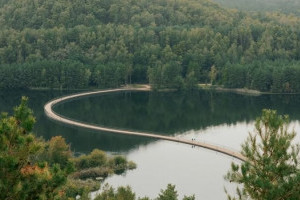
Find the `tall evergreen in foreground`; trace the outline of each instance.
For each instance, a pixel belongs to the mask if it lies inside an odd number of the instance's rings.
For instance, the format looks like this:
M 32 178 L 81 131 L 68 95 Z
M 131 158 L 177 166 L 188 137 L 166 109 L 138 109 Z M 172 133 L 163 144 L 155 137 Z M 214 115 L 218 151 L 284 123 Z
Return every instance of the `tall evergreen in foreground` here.
M 48 164 L 44 162 L 39 162 L 35 160 L 38 153 L 42 148 L 42 143 L 36 140 L 31 131 L 35 122 L 35 118 L 33 116 L 33 112 L 27 106 L 27 98 L 22 98 L 22 101 L 20 105 L 14 109 L 14 116 L 9 116 L 6 114 L 2 114 L 0 120 L 0 199 L 11 200 L 16 199 L 20 200 L 39 199 L 52 199 L 59 194 L 58 188 L 66 182 L 67 171 L 61 170 L 60 166 L 56 164 L 52 166 L 48 166 Z
M 257 119 L 255 126 L 256 130 L 255 134 L 250 134 L 246 142 L 242 146 L 242 153 L 247 159 L 247 161 L 241 164 L 236 164 L 232 163 L 231 169 L 228 173 L 226 177 L 227 180 L 241 185 L 241 187 L 237 188 L 237 197 L 233 197 L 228 194 L 228 199 L 243 199 L 264 200 L 268 199 L 277 200 L 298 200 L 300 196 L 300 160 L 299 156 L 300 146 L 292 144 L 295 137 L 295 132 L 290 132 L 288 125 L 288 117 L 277 115 L 276 111 L 270 110 L 263 110 L 262 116 Z

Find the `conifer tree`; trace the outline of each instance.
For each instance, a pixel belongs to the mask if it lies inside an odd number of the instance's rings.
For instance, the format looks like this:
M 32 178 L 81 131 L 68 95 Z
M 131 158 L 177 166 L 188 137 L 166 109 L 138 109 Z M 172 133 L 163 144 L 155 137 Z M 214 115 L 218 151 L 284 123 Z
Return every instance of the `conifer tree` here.
M 27 97 L 22 97 L 21 104 L 14 109 L 14 116 L 9 116 L 6 114 L 1 114 L 0 121 L 0 199 L 12 200 L 16 199 L 20 200 L 41 199 L 54 199 L 55 197 L 59 197 L 59 187 L 65 183 L 66 179 L 66 174 L 61 170 L 59 165 L 55 164 L 52 166 L 48 166 L 47 162 L 42 162 L 34 161 L 39 152 L 42 150 L 43 146 L 35 137 L 32 133 L 33 126 L 35 122 L 32 110 L 27 107 Z
M 237 197 L 233 197 L 228 194 L 228 199 L 242 199 L 265 200 L 269 199 L 276 200 L 297 200 L 300 196 L 300 183 L 299 146 L 292 143 L 295 136 L 295 131 L 290 132 L 288 124 L 289 124 L 288 116 L 283 116 L 279 115 L 273 110 L 262 110 L 262 116 L 257 119 L 255 126 L 256 130 L 254 134 L 250 134 L 246 142 L 242 146 L 242 153 L 247 159 L 247 161 L 240 164 L 236 164 L 232 163 L 231 169 L 225 178 L 231 182 L 238 183 L 241 187 L 237 187 Z

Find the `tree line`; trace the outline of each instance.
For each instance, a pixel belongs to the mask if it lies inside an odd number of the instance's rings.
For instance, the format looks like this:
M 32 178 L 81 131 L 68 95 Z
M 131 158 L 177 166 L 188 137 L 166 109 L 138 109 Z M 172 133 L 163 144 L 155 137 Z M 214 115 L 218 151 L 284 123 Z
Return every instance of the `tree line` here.
M 264 71 L 268 68 L 263 63 L 268 62 L 275 66 L 283 60 L 288 60 L 280 68 L 286 67 L 299 68 L 300 48 L 300 19 L 295 16 L 276 13 L 247 13 L 234 10 L 225 9 L 209 1 L 163 0 L 155 1 L 113 0 L 115 1 L 92 0 L 87 3 L 72 1 L 41 1 L 37 2 L 30 0 L 22 1 L 15 0 L 2 2 L 0 10 L 0 68 L 0 88 L 21 88 L 40 87 L 71 88 L 102 87 L 116 87 L 122 84 L 133 83 L 149 83 L 155 88 L 193 88 L 198 82 L 211 83 L 210 72 L 213 65 L 217 73 L 215 83 L 227 85 L 226 79 L 222 78 L 228 71 L 228 66 L 251 64 L 254 60 L 261 63 L 259 68 Z M 21 77 L 22 82 L 18 83 L 15 77 Z
M 266 92 L 270 91 L 277 93 L 295 93 L 300 91 L 300 78 L 299 80 L 300 72 L 300 67 L 299 62 L 292 62 L 281 60 L 282 61 L 268 62 L 254 62 L 250 64 L 241 65 L 241 64 L 228 65 L 226 66 L 222 75 L 222 81 L 226 87 L 231 88 L 247 88 L 254 89 Z
M 300 16 L 300 2 L 297 0 L 282 1 L 280 0 L 215 0 L 213 1 L 219 3 L 222 5 L 229 8 L 234 8 L 243 10 L 256 11 L 261 11 L 259 12 L 267 11 L 271 12 L 278 11 L 288 14 L 291 13 Z

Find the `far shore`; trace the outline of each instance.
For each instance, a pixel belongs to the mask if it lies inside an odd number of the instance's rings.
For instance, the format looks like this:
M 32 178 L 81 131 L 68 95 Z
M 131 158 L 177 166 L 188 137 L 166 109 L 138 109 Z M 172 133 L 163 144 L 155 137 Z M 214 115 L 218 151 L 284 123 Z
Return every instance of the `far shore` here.
M 241 94 L 248 95 L 258 96 L 265 93 L 262 92 L 257 90 L 253 90 L 246 88 L 225 88 L 221 86 L 217 85 L 205 84 L 198 84 L 198 87 L 201 89 L 208 90 L 212 90 L 225 92 L 229 92 Z
M 256 96 L 263 94 L 266 94 L 257 90 L 253 90 L 245 88 L 228 88 L 216 87 L 215 90 L 220 91 L 231 92 L 235 93 L 244 94 Z
M 248 95 L 258 96 L 264 94 L 270 94 L 274 95 L 283 94 L 300 94 L 300 93 L 282 93 L 266 92 L 262 92 L 262 91 L 245 88 L 226 88 L 222 86 L 218 85 L 204 84 L 198 84 L 198 88 L 205 90 L 212 90 L 224 92 L 229 92 L 241 94 Z
M 57 91 L 82 91 L 93 90 L 97 88 L 56 88 L 40 87 L 31 87 L 27 89 L 29 90 L 44 91 L 52 90 Z
M 258 96 L 264 94 L 300 94 L 300 93 L 282 93 L 264 92 L 257 90 L 250 89 L 246 88 L 226 88 L 221 85 L 201 84 L 197 84 L 198 88 L 204 90 L 211 90 L 223 92 L 229 92 L 241 94 L 248 95 Z M 46 90 L 65 91 L 93 91 L 100 90 L 113 89 L 115 88 L 97 88 L 93 87 L 87 88 L 71 88 L 73 89 L 67 88 L 57 88 L 37 87 L 39 88 L 31 87 L 33 88 L 29 88 L 29 90 L 38 90 L 42 91 Z M 134 89 L 141 88 L 145 88 L 150 91 L 153 91 L 150 84 L 129 84 L 125 85 L 121 85 L 121 88 L 131 89 L 130 88 Z M 162 88 L 164 89 L 159 89 L 156 91 L 161 92 L 174 91 L 177 89 L 167 88 Z

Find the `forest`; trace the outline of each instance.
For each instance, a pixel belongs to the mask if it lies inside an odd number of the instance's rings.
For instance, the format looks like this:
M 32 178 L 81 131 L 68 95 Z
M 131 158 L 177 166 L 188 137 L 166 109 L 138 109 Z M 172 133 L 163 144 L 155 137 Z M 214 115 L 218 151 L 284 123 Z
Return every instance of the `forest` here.
M 117 87 L 124 84 L 133 83 L 150 83 L 154 89 L 165 88 L 187 89 L 193 88 L 199 83 L 211 83 L 233 88 L 245 87 L 262 91 L 292 93 L 300 91 L 299 81 L 300 67 L 300 18 L 293 14 L 286 14 L 278 12 L 246 12 L 233 9 L 223 8 L 217 4 L 208 0 L 88 0 L 84 2 L 77 0 L 0 0 L 0 88 L 68 88 L 66 89 Z M 212 79 L 212 70 L 214 75 Z
M 299 16 L 300 14 L 300 1 L 296 0 L 213 0 L 213 1 L 221 4 L 222 6 L 230 8 L 234 8 L 242 10 L 253 11 L 262 11 L 260 12 L 268 11 L 272 11 L 270 12 L 277 11 L 282 12 L 286 14 L 291 14 L 291 13 Z

